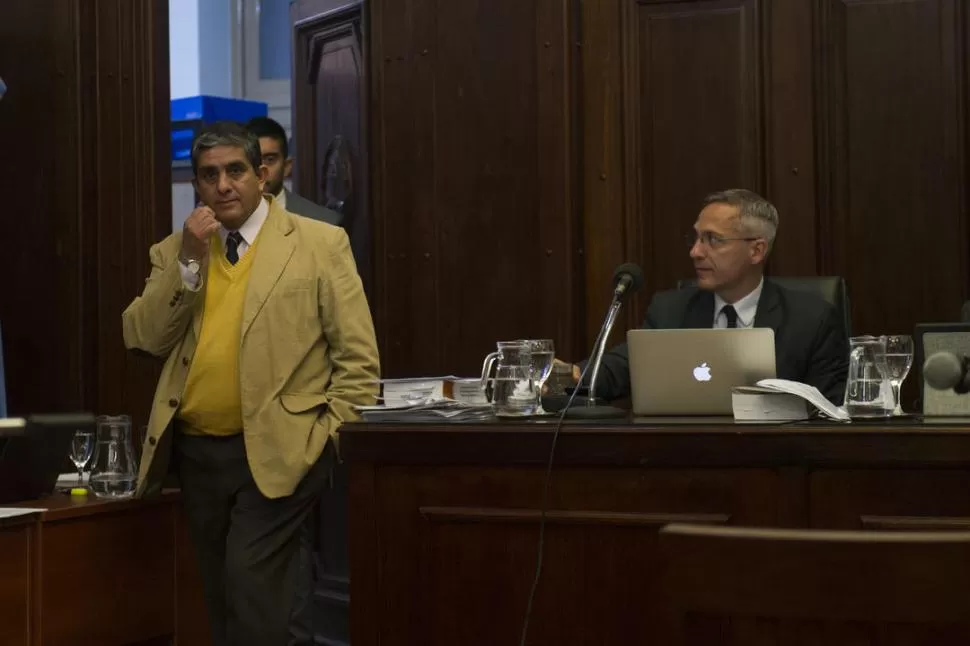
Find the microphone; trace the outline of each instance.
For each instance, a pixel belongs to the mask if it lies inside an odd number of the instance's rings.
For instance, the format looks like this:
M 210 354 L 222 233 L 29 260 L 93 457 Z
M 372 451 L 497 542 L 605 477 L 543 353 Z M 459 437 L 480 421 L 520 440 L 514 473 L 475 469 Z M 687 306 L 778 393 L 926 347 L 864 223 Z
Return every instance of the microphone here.
M 625 417 L 627 412 L 622 409 L 597 403 L 595 390 L 601 362 L 609 335 L 625 296 L 640 289 L 643 283 L 643 270 L 634 263 L 624 263 L 615 269 L 613 277 L 614 289 L 612 301 L 606 317 L 594 345 L 594 352 L 587 366 L 587 371 L 592 367 L 592 376 L 589 383 L 589 394 L 585 406 L 571 407 L 565 411 L 566 417 L 577 419 L 604 419 Z
M 614 293 L 614 298 L 619 299 L 623 298 L 626 294 L 638 291 L 642 286 L 644 278 L 643 271 L 638 265 L 631 263 L 625 263 L 616 268 L 613 275 Z
M 924 362 L 923 369 L 924 382 L 932 388 L 938 390 L 952 390 L 958 394 L 965 394 L 970 392 L 970 358 L 963 356 L 959 356 L 951 352 L 937 352 L 932 355 Z

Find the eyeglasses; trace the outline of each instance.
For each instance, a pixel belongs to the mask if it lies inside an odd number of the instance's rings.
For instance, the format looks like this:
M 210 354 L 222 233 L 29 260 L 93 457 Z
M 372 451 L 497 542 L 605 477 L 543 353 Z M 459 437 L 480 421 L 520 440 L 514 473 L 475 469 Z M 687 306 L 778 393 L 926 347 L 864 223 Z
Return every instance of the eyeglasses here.
M 693 248 L 699 241 L 702 245 L 712 249 L 716 249 L 731 241 L 753 241 L 761 239 L 757 237 L 722 237 L 710 232 L 703 232 L 699 233 L 693 232 L 688 232 L 684 238 L 688 248 Z

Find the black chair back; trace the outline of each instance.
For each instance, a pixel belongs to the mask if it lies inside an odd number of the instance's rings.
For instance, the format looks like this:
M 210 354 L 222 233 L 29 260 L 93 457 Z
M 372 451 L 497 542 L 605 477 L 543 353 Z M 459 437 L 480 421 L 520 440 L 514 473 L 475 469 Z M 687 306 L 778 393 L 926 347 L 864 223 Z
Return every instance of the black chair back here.
M 847 288 L 845 281 L 841 276 L 808 276 L 806 277 L 772 277 L 768 278 L 782 287 L 793 290 L 808 292 L 816 294 L 836 308 L 842 318 L 847 337 L 852 335 L 851 320 L 851 311 Z M 696 286 L 696 279 L 685 279 L 678 282 L 677 289 L 682 289 Z

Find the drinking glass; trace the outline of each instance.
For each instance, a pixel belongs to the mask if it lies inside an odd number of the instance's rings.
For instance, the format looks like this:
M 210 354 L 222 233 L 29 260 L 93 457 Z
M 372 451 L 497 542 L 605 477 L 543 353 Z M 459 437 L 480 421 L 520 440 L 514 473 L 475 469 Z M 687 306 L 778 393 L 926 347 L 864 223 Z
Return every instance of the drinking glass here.
M 554 342 L 550 339 L 533 339 L 528 341 L 531 348 L 533 372 L 533 377 L 536 393 L 536 414 L 541 415 L 546 413 L 542 406 L 541 399 L 542 389 L 545 383 L 548 379 L 551 373 L 554 361 Z
M 900 389 L 910 370 L 913 362 L 914 353 L 912 336 L 906 335 L 892 335 L 886 337 L 886 356 L 887 376 L 892 387 L 895 403 L 893 414 L 897 416 L 903 414 L 900 402 Z
M 95 434 L 93 429 L 81 429 L 76 431 L 72 439 L 70 458 L 78 472 L 78 477 L 77 486 L 81 488 L 83 480 L 83 471 L 84 467 L 92 457 L 95 444 Z

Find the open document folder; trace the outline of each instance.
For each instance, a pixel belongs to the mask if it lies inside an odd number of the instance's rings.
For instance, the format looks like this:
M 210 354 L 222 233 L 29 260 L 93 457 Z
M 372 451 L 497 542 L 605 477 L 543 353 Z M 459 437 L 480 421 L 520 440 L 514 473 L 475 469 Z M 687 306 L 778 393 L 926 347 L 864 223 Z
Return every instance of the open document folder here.
M 732 401 L 735 420 L 742 421 L 794 421 L 809 418 L 811 411 L 807 403 L 818 410 L 820 414 L 833 420 L 849 422 L 850 418 L 845 410 L 832 404 L 817 388 L 803 383 L 781 379 L 761 379 L 752 387 L 737 387 L 732 390 Z

